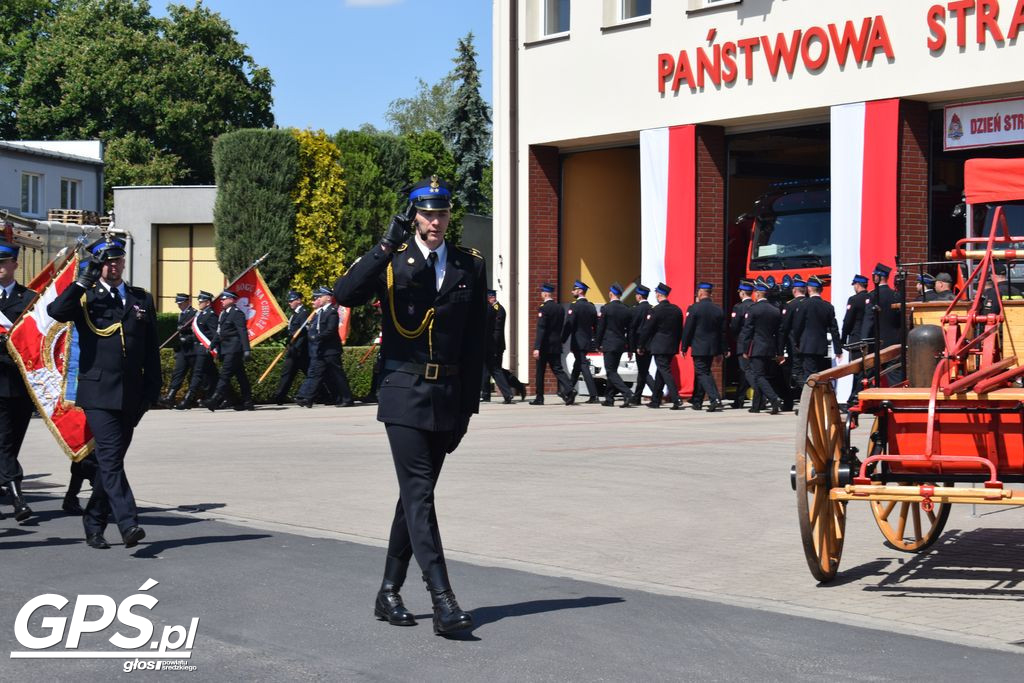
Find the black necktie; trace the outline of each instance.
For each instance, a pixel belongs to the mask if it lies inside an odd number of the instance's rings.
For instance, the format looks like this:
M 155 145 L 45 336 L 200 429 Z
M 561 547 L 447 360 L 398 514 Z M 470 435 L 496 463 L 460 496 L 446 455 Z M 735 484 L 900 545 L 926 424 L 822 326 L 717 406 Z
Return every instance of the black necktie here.
M 112 298 L 116 307 L 122 307 L 123 303 L 119 292 L 117 288 L 111 288 L 111 294 Z
M 6 289 L 2 289 L 1 291 L 0 289 L 0 302 L 4 302 L 8 299 L 8 294 Z
M 430 252 L 428 256 L 428 263 L 431 268 L 435 268 L 438 260 L 438 256 L 436 252 Z

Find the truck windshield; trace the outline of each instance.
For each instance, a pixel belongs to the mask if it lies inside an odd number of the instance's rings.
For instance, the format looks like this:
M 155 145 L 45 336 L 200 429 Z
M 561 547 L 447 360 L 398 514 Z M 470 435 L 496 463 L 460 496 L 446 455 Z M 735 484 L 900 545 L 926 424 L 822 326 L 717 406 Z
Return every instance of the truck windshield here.
M 997 206 L 1001 206 L 1007 222 L 1008 233 L 1012 236 L 1024 235 L 1024 202 L 997 204 L 985 205 L 977 208 L 976 216 L 984 216 L 983 223 L 983 234 L 987 236 L 990 229 L 994 228 L 993 220 Z M 1018 261 L 1011 261 L 1007 279 L 1018 289 L 1024 286 L 1024 262 Z M 1024 242 L 1011 243 L 1008 248 L 1024 249 Z
M 751 268 L 760 270 L 782 268 L 824 266 L 830 265 L 830 198 L 828 189 L 790 193 L 776 198 L 771 205 L 757 215 L 751 257 Z

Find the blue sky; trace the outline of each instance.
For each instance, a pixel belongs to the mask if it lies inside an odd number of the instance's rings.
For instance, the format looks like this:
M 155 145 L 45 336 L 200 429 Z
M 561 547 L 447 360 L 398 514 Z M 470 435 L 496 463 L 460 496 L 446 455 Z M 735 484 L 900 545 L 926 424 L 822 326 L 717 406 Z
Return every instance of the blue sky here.
M 269 68 L 275 83 L 273 92 L 275 120 L 278 126 L 323 129 L 329 133 L 370 123 L 382 129 L 387 127 L 384 116 L 390 101 L 415 94 L 418 77 L 432 85 L 452 69 L 457 40 L 472 30 L 482 79 L 481 95 L 491 104 L 492 0 L 203 0 L 202 4 L 225 17 L 258 65 Z M 166 0 L 150 0 L 155 16 L 166 16 Z M 192 4 L 192 0 L 182 0 L 176 4 Z

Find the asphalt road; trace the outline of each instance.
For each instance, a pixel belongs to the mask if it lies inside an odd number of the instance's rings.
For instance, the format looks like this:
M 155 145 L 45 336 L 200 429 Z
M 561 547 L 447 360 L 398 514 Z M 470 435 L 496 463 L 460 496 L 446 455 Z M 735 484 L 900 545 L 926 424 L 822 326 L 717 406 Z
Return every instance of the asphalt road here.
M 477 628 L 460 640 L 433 636 L 429 618 L 429 600 L 418 579 L 412 577 L 402 594 L 421 622 L 414 628 L 393 627 L 372 618 L 372 602 L 382 568 L 383 550 L 374 546 L 236 526 L 183 511 L 146 508 L 141 516 L 150 536 L 132 551 L 118 544 L 105 551 L 89 550 L 82 540 L 80 521 L 60 512 L 58 497 L 32 486 L 30 502 L 39 514 L 33 523 L 18 527 L 10 517 L 0 523 L 0 549 L 4 578 L 0 585 L 0 646 L 5 654 L 24 649 L 14 638 L 14 621 L 25 602 L 48 591 L 75 601 L 78 594 L 106 595 L 118 603 L 151 579 L 160 582 L 146 591 L 160 601 L 150 612 L 136 607 L 135 613 L 152 617 L 158 635 L 164 626 L 187 625 L 199 617 L 189 662 L 195 672 L 165 672 L 207 680 L 271 680 L 626 681 L 647 680 L 724 681 L 963 680 L 983 674 L 987 681 L 1018 680 L 1024 660 L 1019 655 L 682 597 L 674 597 L 552 576 L 452 562 L 450 570 L 461 604 L 473 612 Z M 106 680 L 121 673 L 131 653 L 112 659 L 6 660 L 1 678 L 14 681 Z M 79 650 L 114 650 L 107 640 L 116 630 L 133 637 L 137 631 L 115 622 L 109 629 L 81 636 Z M 54 608 L 41 608 L 28 623 L 31 635 L 44 636 L 41 617 L 58 615 Z M 84 615 L 90 620 L 99 618 L 95 607 Z M 141 671 L 134 676 L 154 676 L 159 672 Z M 59 614 L 71 616 L 70 604 Z

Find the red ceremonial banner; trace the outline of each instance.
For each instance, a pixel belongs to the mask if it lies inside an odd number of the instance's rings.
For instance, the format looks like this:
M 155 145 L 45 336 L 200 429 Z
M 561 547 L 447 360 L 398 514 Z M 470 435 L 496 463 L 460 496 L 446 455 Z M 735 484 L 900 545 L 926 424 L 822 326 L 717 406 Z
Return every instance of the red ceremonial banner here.
M 48 315 L 46 308 L 64 289 L 72 284 L 77 274 L 78 258 L 73 258 L 56 277 L 52 277 L 55 268 L 50 269 L 50 283 L 38 277 L 32 281 L 33 288 L 38 286 L 42 292 L 33 305 L 26 310 L 9 335 L 8 350 L 22 372 L 30 395 L 45 423 L 65 453 L 74 461 L 82 460 L 92 451 L 94 444 L 83 411 L 75 405 L 78 370 L 78 339 L 73 323 L 59 323 Z
M 256 267 L 251 267 L 226 287 L 240 296 L 235 305 L 246 315 L 248 334 L 251 346 L 255 346 L 287 326 L 287 319 Z M 212 304 L 214 311 L 219 315 L 224 307 L 219 297 Z M 203 343 L 208 347 L 208 341 Z

